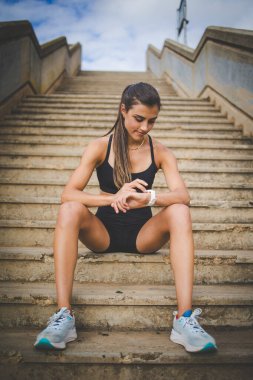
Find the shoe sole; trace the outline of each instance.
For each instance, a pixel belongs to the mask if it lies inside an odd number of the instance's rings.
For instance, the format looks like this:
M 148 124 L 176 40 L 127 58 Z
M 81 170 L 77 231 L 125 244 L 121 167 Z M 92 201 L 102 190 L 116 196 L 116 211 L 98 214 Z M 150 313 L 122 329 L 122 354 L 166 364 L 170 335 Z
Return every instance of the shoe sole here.
M 198 347 L 187 344 L 184 340 L 182 336 L 173 329 L 172 330 L 170 337 L 170 340 L 173 342 L 184 346 L 185 350 L 188 352 L 205 352 L 209 351 L 209 352 L 218 350 L 217 349 L 217 346 L 211 342 L 206 343 L 204 346 Z
M 34 347 L 37 349 L 47 350 L 54 349 L 65 349 L 66 347 L 66 343 L 68 343 L 77 339 L 77 335 L 75 331 L 71 331 L 64 341 L 60 342 L 53 342 L 48 338 L 42 338 L 37 342 L 35 342 Z

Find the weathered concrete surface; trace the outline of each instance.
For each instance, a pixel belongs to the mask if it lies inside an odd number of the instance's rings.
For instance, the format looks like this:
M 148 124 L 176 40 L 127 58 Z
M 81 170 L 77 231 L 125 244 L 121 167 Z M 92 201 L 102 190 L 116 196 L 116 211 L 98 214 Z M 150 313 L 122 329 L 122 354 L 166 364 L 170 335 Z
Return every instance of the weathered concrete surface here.
M 75 283 L 73 288 L 72 305 L 76 313 L 77 326 L 92 329 L 103 329 L 107 328 L 131 330 L 154 329 L 162 330 L 168 329 L 172 322 L 172 313 L 177 304 L 174 286 L 166 285 L 143 285 L 103 284 L 85 284 Z M 0 282 L 1 293 L 1 311 L 0 322 L 2 327 L 28 326 L 26 325 L 43 326 L 46 320 L 56 309 L 55 285 L 50 283 L 38 283 Z M 253 326 L 253 310 L 252 285 L 219 285 L 195 285 L 193 292 L 193 307 L 201 307 L 204 311 L 202 324 L 216 326 Z
M 190 207 L 191 215 L 193 223 L 238 223 L 242 224 L 249 223 L 253 223 L 253 204 L 249 201 L 212 201 L 214 200 L 199 201 L 192 199 Z M 6 196 L 0 196 L 0 216 L 2 220 L 37 220 L 37 215 L 41 212 L 41 221 L 52 221 L 57 218 L 61 202 L 59 197 L 49 197 L 15 196 Z M 154 216 L 162 210 L 162 207 L 153 207 L 152 212 Z M 91 207 L 90 212 L 95 213 L 97 209 L 96 207 Z M 166 192 L 165 188 L 160 192 Z
M 205 187 L 209 187 L 212 182 L 220 182 L 224 188 L 230 187 L 233 188 L 239 184 L 242 188 L 246 186 L 252 189 L 253 179 L 252 173 L 253 169 L 251 168 L 238 168 L 240 167 L 230 168 L 226 166 L 215 168 L 211 167 L 203 168 L 194 168 L 190 170 L 187 168 L 181 170 L 181 175 L 186 183 L 199 181 Z M 2 177 L 15 178 L 16 181 L 20 181 L 20 183 L 24 183 L 24 180 L 28 181 L 28 179 L 35 184 L 41 181 L 52 181 L 53 180 L 58 183 L 58 181 L 67 183 L 74 169 L 67 169 L 60 167 L 43 168 L 43 166 L 35 167 L 31 163 L 30 167 L 12 168 L 5 168 L 1 169 Z M 165 183 L 165 178 L 162 172 L 159 171 L 156 176 L 154 183 L 154 187 L 164 187 Z M 89 184 L 94 186 L 97 185 L 97 180 L 95 172 L 91 177 Z
M 75 274 L 75 280 L 84 283 L 88 282 L 97 283 L 118 283 L 145 284 L 149 283 L 156 284 L 174 284 L 174 280 L 172 270 L 164 264 L 148 265 L 131 263 L 124 265 L 116 263 L 108 263 L 104 264 L 100 267 L 96 264 L 86 264 L 80 259 L 77 263 Z M 195 265 L 195 284 L 241 283 L 252 283 L 253 264 L 249 265 L 241 264 L 235 265 L 224 262 L 214 265 L 212 261 L 208 264 L 196 260 Z M 36 262 L 22 262 L 15 263 L 7 261 L 1 263 L 1 268 L 0 281 L 25 281 L 29 282 L 40 281 L 48 281 L 55 282 L 54 267 L 54 262 L 49 260 L 39 264 Z
M 25 99 L 20 108 L 2 122 L 0 130 L 1 150 L 0 162 L 1 172 L 0 184 L 1 242 L 0 258 L 1 272 L 1 324 L 4 328 L 27 325 L 44 327 L 48 318 L 56 309 L 52 242 L 61 192 L 77 164 L 85 144 L 91 139 L 103 134 L 112 125 L 113 113 L 119 101 L 119 86 L 126 82 L 151 79 L 155 86 L 156 80 L 146 72 L 144 77 L 136 73 L 118 75 L 111 73 L 85 73 L 63 85 L 60 92 L 47 96 L 33 96 Z M 252 171 L 252 145 L 250 140 L 242 137 L 241 128 L 236 128 L 223 112 L 206 100 L 186 99 L 164 95 L 162 101 L 164 105 L 162 120 L 152 135 L 171 147 L 178 160 L 180 171 L 192 196 L 192 215 L 196 253 L 195 268 L 194 307 L 202 307 L 204 320 L 200 320 L 202 325 L 252 327 L 252 284 L 252 266 L 252 227 L 251 204 L 253 192 Z M 75 275 L 73 306 L 76 314 L 78 331 L 83 326 L 95 335 L 102 331 L 106 334 L 121 329 L 140 334 L 139 343 L 145 339 L 138 330 L 171 330 L 172 313 L 177 306 L 173 277 L 168 258 L 168 243 L 162 254 L 150 255 L 113 254 L 97 255 L 91 253 L 79 242 L 79 257 Z M 47 378 L 66 375 L 95 380 L 120 379 L 178 378 L 192 373 L 193 378 L 206 378 L 206 370 L 218 377 L 214 369 L 219 367 L 219 376 L 227 380 L 227 374 L 234 370 L 238 377 L 247 373 L 249 366 L 247 360 L 234 364 L 223 359 L 222 365 L 189 363 L 186 370 L 184 358 L 180 363 L 171 349 L 171 363 L 157 363 L 161 358 L 158 346 L 141 356 L 142 365 L 130 361 L 140 358 L 137 349 L 127 349 L 123 356 L 124 364 L 117 362 L 118 354 L 112 347 L 116 347 L 112 339 L 111 345 L 103 355 L 114 362 L 93 363 L 101 357 L 101 347 L 92 355 L 82 346 L 81 351 L 70 354 L 73 360 L 70 364 L 61 354 L 58 362 L 52 362 L 46 366 L 41 361 L 12 366 L 8 375 L 15 377 L 15 371 L 23 371 L 21 376 L 38 377 L 44 365 L 47 369 Z M 5 355 L 3 362 L 15 363 L 21 356 L 14 348 Z M 154 186 L 159 191 L 166 191 L 166 182 L 159 172 Z M 101 110 L 103 105 L 108 121 L 101 120 L 101 112 L 91 120 L 90 109 Z M 98 193 L 97 177 L 93 175 L 87 190 Z M 105 77 L 115 82 L 104 100 Z M 161 80 L 157 85 L 162 92 L 169 94 L 172 87 L 162 85 Z M 238 357 L 245 357 L 243 351 L 238 350 Z M 86 94 L 80 93 L 85 86 Z M 37 360 L 40 354 L 34 351 Z M 64 108 L 64 115 L 58 120 Z M 154 214 L 160 209 L 154 207 Z M 206 250 L 198 251 L 199 246 Z
M 230 249 L 252 249 L 253 245 L 253 238 L 252 233 L 253 227 L 251 224 L 213 223 L 193 223 L 193 233 L 196 249 L 219 249 L 223 250 Z M 23 246 L 25 247 L 38 246 L 44 247 L 46 241 L 48 246 L 53 245 L 53 237 L 56 224 L 56 220 L 46 221 L 18 219 L 7 220 L 0 220 L 0 244 L 4 246 Z M 78 240 L 78 246 L 82 248 L 83 244 Z
M 189 354 L 179 345 L 175 344 L 169 340 L 168 332 L 120 332 L 109 331 L 99 332 L 79 331 L 77 341 L 69 343 L 65 351 L 57 352 L 41 352 L 34 349 L 33 344 L 39 331 L 34 329 L 6 330 L 1 332 L 0 351 L 0 363 L 1 373 L 6 380 L 16 378 L 24 380 L 33 378 L 50 379 L 61 379 L 73 376 L 77 379 L 98 380 L 141 380 L 153 378 L 157 380 L 179 378 L 185 380 L 190 376 L 197 380 L 203 379 L 212 380 L 224 380 L 228 377 L 232 380 L 249 380 L 252 372 L 253 353 L 252 340 L 252 330 L 242 329 L 223 331 L 209 329 L 208 332 L 215 337 L 219 350 L 215 353 L 203 354 Z
M 22 197 L 58 197 L 59 200 L 66 182 L 60 179 L 57 182 L 52 179 L 29 178 L 29 176 L 25 177 L 17 176 L 6 176 L 7 172 L 3 176 L 3 169 L 1 170 L 2 176 L 0 179 L 1 186 L 0 187 L 0 195 L 3 196 L 7 194 L 11 197 L 16 196 L 17 192 Z M 226 199 L 226 201 L 251 201 L 253 198 L 253 188 L 249 184 L 237 183 L 232 184 L 223 182 L 223 183 L 218 182 L 206 183 L 187 181 L 186 184 L 190 193 L 191 199 L 206 200 L 211 198 L 218 201 L 222 199 Z M 88 184 L 86 188 L 87 191 L 94 192 L 97 190 L 97 185 Z M 165 183 L 164 186 L 156 186 L 157 191 L 161 192 L 166 190 Z
M 165 40 L 164 45 L 161 52 L 149 44 L 146 55 L 147 59 L 147 68 L 151 70 L 156 76 L 160 78 L 165 74 L 169 80 L 178 91 L 180 95 L 191 96 L 209 97 L 233 118 L 236 125 L 243 126 L 244 134 L 249 136 L 253 136 L 253 124 L 252 120 L 253 114 L 252 100 L 253 92 L 253 32 L 249 30 L 243 30 L 230 28 L 212 27 L 208 27 L 203 35 L 199 44 L 195 50 L 169 39 Z M 225 101 L 221 100 L 225 97 Z
M 48 93 L 57 87 L 60 83 L 64 75 L 74 75 L 80 70 L 81 54 L 81 48 L 80 44 L 68 45 L 65 37 L 59 38 L 40 46 L 34 32 L 31 24 L 27 21 L 17 21 L 13 22 L 0 22 L 0 38 L 1 42 L 0 49 L 0 80 L 1 84 L 0 91 L 0 116 L 6 114 L 14 106 L 18 103 L 23 96 L 36 93 Z
M 69 168 L 74 170 L 79 164 L 80 160 L 80 157 L 58 156 L 28 156 L 23 153 L 9 155 L 7 151 L 0 156 L 0 168 L 19 168 L 21 169 L 30 167 L 32 162 L 32 168 L 39 168 L 43 167 L 46 169 L 55 169 L 58 167 L 64 166 L 65 169 Z M 252 154 L 237 156 L 237 160 L 232 154 L 218 154 L 210 157 L 196 158 L 194 160 L 185 158 L 178 159 L 178 165 L 179 171 L 208 171 L 208 168 L 217 168 L 226 170 L 228 167 L 231 171 L 231 167 L 235 168 L 248 169 L 253 169 Z M 41 138 L 36 136 L 29 136 L 31 137 L 24 136 L 12 139 L 8 136 L 8 142 L 19 144 L 21 139 L 23 143 L 35 143 L 33 142 L 39 143 Z M 50 138 L 43 138 L 42 144 L 53 143 Z M 6 140 L 6 135 L 2 140 Z M 62 142 L 60 138 L 58 142 Z
M 169 250 L 164 250 L 154 254 L 145 255 L 121 253 L 107 254 L 96 254 L 79 248 L 79 257 L 75 272 L 75 281 L 83 283 L 98 283 L 145 284 L 159 285 L 166 284 L 174 284 L 174 279 L 172 269 L 170 265 Z M 194 283 L 196 284 L 253 283 L 253 251 L 195 251 L 195 270 Z M 1 268 L 0 277 L 0 281 L 41 282 L 55 282 L 53 253 L 51 248 L 34 248 L 2 247 L 0 250 L 0 263 Z

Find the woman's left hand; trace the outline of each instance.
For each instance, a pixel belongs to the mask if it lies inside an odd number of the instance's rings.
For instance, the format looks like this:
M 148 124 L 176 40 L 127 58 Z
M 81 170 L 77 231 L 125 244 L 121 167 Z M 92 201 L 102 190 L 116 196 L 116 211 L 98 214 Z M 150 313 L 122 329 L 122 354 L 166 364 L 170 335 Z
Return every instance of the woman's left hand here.
M 118 212 L 121 211 L 125 213 L 130 209 L 139 208 L 147 206 L 148 203 L 150 198 L 150 193 L 148 192 L 143 192 L 141 193 L 129 191 L 124 191 L 116 197 L 114 201 L 111 205 L 114 209 L 116 213 L 120 213 Z

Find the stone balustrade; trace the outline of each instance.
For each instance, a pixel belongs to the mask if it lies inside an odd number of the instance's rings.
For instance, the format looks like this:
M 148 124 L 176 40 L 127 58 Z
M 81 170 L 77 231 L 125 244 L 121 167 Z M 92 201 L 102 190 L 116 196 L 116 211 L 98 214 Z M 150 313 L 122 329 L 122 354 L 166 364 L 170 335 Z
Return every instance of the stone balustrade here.
M 17 21 L 13 22 L 0 22 L 0 117 L 11 110 L 10 109 L 18 103 L 22 97 L 31 94 L 44 94 L 52 92 L 61 82 L 65 76 L 74 76 L 79 72 L 81 65 L 81 45 L 77 43 L 73 45 L 69 45 L 65 37 L 61 37 L 44 44 L 40 45 L 34 32 L 32 25 L 27 21 Z
M 175 87 L 180 96 L 193 97 L 208 98 L 221 109 L 236 126 L 243 128 L 244 135 L 253 137 L 253 31 L 229 28 L 217 27 L 208 27 L 204 33 L 196 49 L 192 49 L 186 46 L 169 39 L 165 40 L 162 50 L 160 51 L 153 46 L 149 44 L 146 53 L 147 69 L 153 72 L 159 78 L 163 76 Z

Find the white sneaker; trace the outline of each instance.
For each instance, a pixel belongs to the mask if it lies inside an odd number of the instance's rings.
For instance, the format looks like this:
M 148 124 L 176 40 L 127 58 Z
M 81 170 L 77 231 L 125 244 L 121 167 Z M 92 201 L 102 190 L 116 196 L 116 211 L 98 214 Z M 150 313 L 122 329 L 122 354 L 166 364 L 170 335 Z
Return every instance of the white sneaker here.
M 199 307 L 192 312 L 190 310 L 185 312 L 181 317 L 177 319 L 176 317 L 178 313 L 173 311 L 174 318 L 173 323 L 173 328 L 170 336 L 170 340 L 176 343 L 183 345 L 188 352 L 211 351 L 217 350 L 217 346 L 215 341 L 213 337 L 206 332 L 200 325 L 196 319 L 200 315 L 202 311 Z
M 70 315 L 70 311 L 66 307 L 62 307 L 62 308 L 51 317 L 50 317 L 48 321 L 47 326 L 37 337 L 36 341 L 34 344 L 35 347 L 41 349 L 50 349 L 54 348 L 58 349 L 62 349 L 66 348 L 66 343 L 75 340 L 77 336 L 75 325 L 75 317 Z

